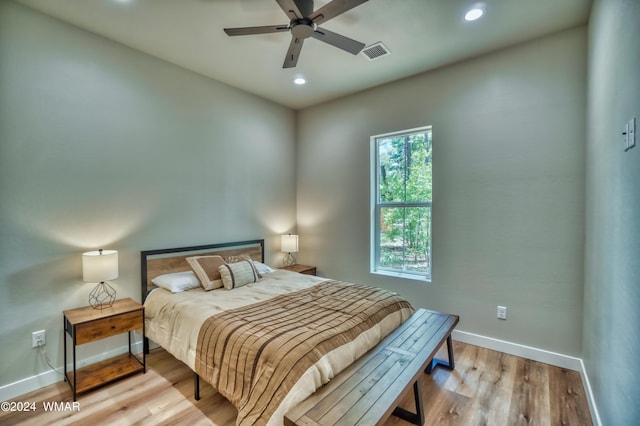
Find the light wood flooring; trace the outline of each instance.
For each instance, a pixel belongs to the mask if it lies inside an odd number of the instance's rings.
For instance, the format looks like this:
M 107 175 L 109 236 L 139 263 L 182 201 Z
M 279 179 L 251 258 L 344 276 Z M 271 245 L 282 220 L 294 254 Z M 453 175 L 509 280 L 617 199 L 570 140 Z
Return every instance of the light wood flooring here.
M 423 375 L 421 380 L 424 402 L 426 425 L 592 425 L 580 373 L 454 341 L 456 368 L 453 372 L 439 368 L 430 375 Z M 45 412 L 43 402 L 72 402 L 72 397 L 68 385 L 60 382 L 12 400 L 36 402 L 37 411 L 25 413 L 0 412 L 1 425 L 178 425 L 207 425 L 230 426 L 235 424 L 236 410 L 206 383 L 201 384 L 201 401 L 193 400 L 193 372 L 162 349 L 154 349 L 147 358 L 148 373 L 133 376 L 78 397 L 79 410 Z M 403 426 L 410 424 L 392 416 L 384 425 Z M 401 406 L 413 410 L 413 394 Z

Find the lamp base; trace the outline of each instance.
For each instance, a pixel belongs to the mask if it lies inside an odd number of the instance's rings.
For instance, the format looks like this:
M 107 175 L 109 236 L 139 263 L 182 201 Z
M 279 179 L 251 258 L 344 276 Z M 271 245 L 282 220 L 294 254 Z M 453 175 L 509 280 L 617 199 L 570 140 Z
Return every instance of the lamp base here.
M 293 254 L 289 252 L 284 258 L 283 261 L 284 266 L 291 266 L 296 264 L 296 259 L 293 255 Z
M 104 282 L 100 282 L 89 294 L 89 303 L 92 308 L 101 310 L 112 306 L 115 300 L 116 296 L 116 291 L 108 283 Z

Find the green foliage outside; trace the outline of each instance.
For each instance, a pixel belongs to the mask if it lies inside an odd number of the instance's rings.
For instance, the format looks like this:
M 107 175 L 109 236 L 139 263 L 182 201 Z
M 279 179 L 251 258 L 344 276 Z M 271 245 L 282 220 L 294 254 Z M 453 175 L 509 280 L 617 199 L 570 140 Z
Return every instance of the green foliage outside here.
M 383 268 L 409 272 L 430 273 L 432 177 L 432 150 L 431 129 L 417 133 L 401 135 L 377 140 L 378 158 L 378 195 L 380 226 L 379 266 Z

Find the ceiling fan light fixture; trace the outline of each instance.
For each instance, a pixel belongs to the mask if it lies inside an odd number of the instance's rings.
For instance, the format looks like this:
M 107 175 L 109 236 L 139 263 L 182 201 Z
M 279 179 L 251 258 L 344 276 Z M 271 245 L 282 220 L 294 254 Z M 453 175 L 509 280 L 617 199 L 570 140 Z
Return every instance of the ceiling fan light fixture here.
M 471 9 L 467 11 L 464 18 L 465 20 L 470 22 L 478 19 L 484 15 L 486 7 L 483 3 L 479 3 L 474 5 Z

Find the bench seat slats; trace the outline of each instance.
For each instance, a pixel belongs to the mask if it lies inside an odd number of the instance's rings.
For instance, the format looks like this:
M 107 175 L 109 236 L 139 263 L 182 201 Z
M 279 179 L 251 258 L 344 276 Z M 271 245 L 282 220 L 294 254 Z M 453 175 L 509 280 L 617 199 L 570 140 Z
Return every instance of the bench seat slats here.
M 421 323 L 413 332 L 400 346 L 408 349 L 407 354 L 401 354 L 388 349 L 394 346 L 386 346 L 383 351 L 389 359 L 393 360 L 393 366 L 383 371 L 384 376 L 379 380 L 371 376 L 366 380 L 372 381 L 370 388 L 360 399 L 356 404 L 352 405 L 340 420 L 340 424 L 362 424 L 369 425 L 374 424 L 363 419 L 363 414 L 371 414 L 375 417 L 384 415 L 380 413 L 380 408 L 385 408 L 384 413 L 388 410 L 392 411 L 403 396 L 408 383 L 412 383 L 416 380 L 413 376 L 421 374 L 420 365 L 411 367 L 411 363 L 417 360 L 421 363 L 418 352 L 415 347 L 419 347 L 423 340 L 427 339 L 431 333 L 440 328 L 438 318 L 429 317 L 425 323 Z M 344 405 L 341 401 L 337 409 L 344 412 Z M 325 424 L 336 424 L 337 422 L 320 420 Z M 394 345 L 398 339 L 390 343 Z M 375 406 L 377 409 L 370 408 Z
M 308 412 L 309 417 L 319 419 L 327 413 L 334 405 L 347 398 L 349 394 L 353 392 L 358 383 L 359 383 L 371 374 L 388 356 L 383 353 L 387 345 L 381 343 L 388 341 L 396 342 L 406 340 L 419 326 L 423 312 L 418 311 L 410 317 L 399 327 L 395 330 L 382 342 L 373 348 L 362 357 L 320 389 L 313 395 L 296 406 L 296 412 Z
M 357 425 L 367 425 L 378 424 L 378 420 L 387 418 L 404 397 L 408 393 L 412 391 L 412 385 L 423 373 L 425 369 L 430 363 L 443 341 L 448 336 L 455 325 L 450 321 L 442 317 L 438 317 L 437 326 L 433 326 L 421 328 L 416 333 L 419 337 L 412 348 L 417 350 L 412 356 L 406 358 L 408 362 L 401 374 L 385 387 L 379 399 L 374 402 L 371 407 L 365 410 L 364 414 Z M 424 331 L 426 334 L 419 334 Z M 437 336 L 443 336 L 441 339 Z
M 375 347 L 315 393 L 288 412 L 285 418 L 285 425 L 310 426 L 344 425 L 345 426 L 378 424 L 391 415 L 400 400 L 411 390 L 413 385 L 432 360 L 437 350 L 450 335 L 459 320 L 457 316 L 420 309 Z
M 332 406 L 328 412 L 318 418 L 320 424 L 326 424 L 331 425 L 341 423 L 346 423 L 355 425 L 362 415 L 360 407 L 369 407 L 378 396 L 379 383 L 383 383 L 388 381 L 401 372 L 402 368 L 402 359 L 400 355 L 394 354 L 390 356 L 383 354 L 384 360 L 371 374 L 358 383 L 352 383 L 356 385 L 343 399 L 337 399 L 336 395 L 332 394 L 324 401 L 328 401 Z M 308 414 L 315 419 L 317 414 L 313 408 Z M 345 412 L 344 406 L 351 408 Z

